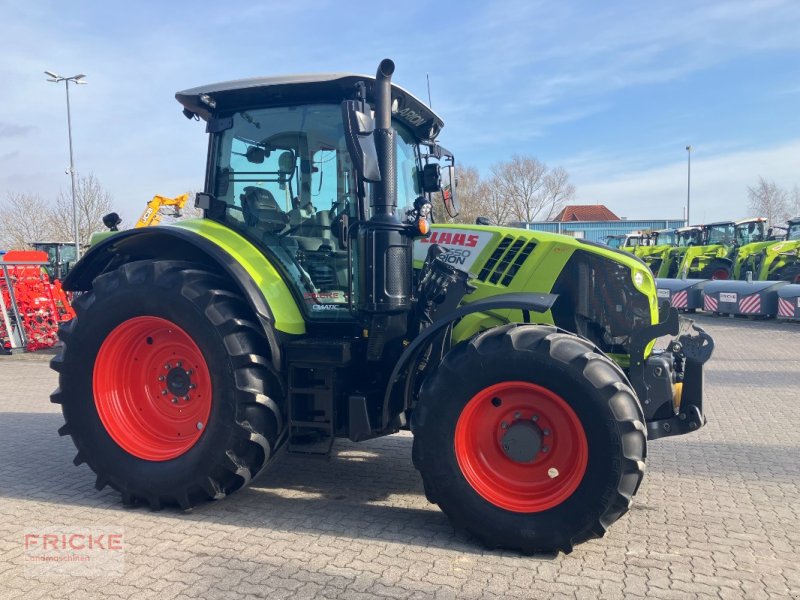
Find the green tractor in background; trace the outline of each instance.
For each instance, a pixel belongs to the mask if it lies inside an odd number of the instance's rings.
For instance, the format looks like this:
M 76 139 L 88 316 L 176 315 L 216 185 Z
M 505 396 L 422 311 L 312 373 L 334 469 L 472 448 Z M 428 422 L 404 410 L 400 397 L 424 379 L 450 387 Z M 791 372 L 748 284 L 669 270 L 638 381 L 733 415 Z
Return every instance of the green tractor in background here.
M 668 277 L 671 255 L 676 252 L 678 241 L 677 229 L 663 229 L 646 234 L 647 242 L 636 247 L 635 255 L 642 259 L 654 275 L 656 277 Z
M 773 241 L 763 246 L 751 255 L 748 264 L 749 269 L 753 271 L 759 280 L 788 281 L 795 284 L 800 284 L 800 216 L 788 220 L 786 235 L 784 241 Z
M 686 226 L 675 230 L 676 245 L 662 256 L 662 261 L 657 274 L 658 277 L 674 278 L 678 277 L 686 254 L 690 249 L 702 244 L 703 236 L 703 228 L 700 226 Z
M 74 464 L 86 463 L 97 475 L 96 488 L 113 487 L 127 505 L 190 507 L 237 492 L 286 452 L 328 455 L 336 437 L 360 442 L 409 428 L 413 433 L 413 460 L 430 501 L 438 504 L 457 528 L 468 530 L 487 545 L 529 552 L 570 551 L 575 543 L 601 536 L 626 511 L 643 478 L 647 441 L 693 432 L 703 426 L 703 367 L 714 347 L 710 337 L 666 305 L 659 307 L 653 275 L 634 257 L 599 244 L 554 234 L 482 225 L 429 225 L 437 196 L 450 216 L 457 214 L 453 155 L 435 141 L 444 123 L 428 106 L 390 81 L 395 64 L 384 59 L 375 77 L 341 74 L 263 78 L 204 86 L 176 94 L 186 117 L 204 119 L 210 138 L 204 191 L 195 198 L 204 218 L 114 233 L 90 249 L 66 278 L 65 288 L 76 292 L 76 318 L 61 329 L 62 351 L 50 364 L 59 374 L 59 386 L 50 399 L 62 407 L 65 422 L 59 433 L 71 436 L 78 451 Z M 656 337 L 681 334 L 663 350 L 653 350 Z
M 767 230 L 766 219 L 762 217 L 745 219 L 735 222 L 725 221 L 702 226 L 703 238 L 701 245 L 693 246 L 685 254 L 678 273 L 681 278 L 690 278 L 720 280 L 735 279 L 745 280 L 748 271 L 752 272 L 753 278 L 757 280 L 760 266 L 757 262 L 759 253 L 775 243 L 771 236 L 771 230 Z

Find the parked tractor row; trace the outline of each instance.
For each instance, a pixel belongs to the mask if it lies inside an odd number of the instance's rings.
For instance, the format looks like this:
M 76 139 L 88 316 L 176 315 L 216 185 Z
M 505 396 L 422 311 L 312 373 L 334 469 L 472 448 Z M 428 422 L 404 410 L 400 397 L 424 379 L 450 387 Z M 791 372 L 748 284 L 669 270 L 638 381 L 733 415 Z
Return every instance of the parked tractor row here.
M 636 232 L 622 236 L 610 236 L 607 240 L 608 245 L 628 252 L 642 259 L 656 277 L 665 278 L 725 280 L 785 281 L 800 284 L 800 217 L 789 220 L 785 227 L 780 226 L 768 227 L 766 218 L 750 218 L 735 222 L 729 221 L 649 232 Z

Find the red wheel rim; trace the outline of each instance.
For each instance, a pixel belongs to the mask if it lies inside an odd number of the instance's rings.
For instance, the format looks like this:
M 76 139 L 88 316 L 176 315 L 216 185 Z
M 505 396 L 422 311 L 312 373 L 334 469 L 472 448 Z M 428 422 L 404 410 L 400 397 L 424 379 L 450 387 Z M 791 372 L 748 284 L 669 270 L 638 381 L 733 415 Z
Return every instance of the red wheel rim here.
M 560 396 L 545 388 L 528 382 L 510 381 L 488 387 L 474 396 L 463 409 L 456 426 L 455 437 L 455 454 L 462 473 L 473 489 L 486 500 L 496 506 L 510 511 L 527 513 L 544 511 L 560 504 L 572 495 L 583 478 L 588 460 L 588 446 L 583 426 L 572 408 Z M 541 441 L 540 449 L 532 460 L 522 461 L 512 459 L 503 446 L 513 428 L 531 430 L 532 426 L 538 427 Z
M 198 441 L 206 427 L 211 408 L 211 377 L 203 355 L 194 341 L 184 330 L 168 320 L 150 316 L 130 318 L 112 330 L 100 347 L 93 372 L 93 392 L 99 417 L 109 435 L 122 449 L 139 458 L 154 461 L 166 461 L 185 454 Z
M 713 280 L 729 280 L 729 273 L 727 269 L 720 268 L 714 271 L 711 278 Z

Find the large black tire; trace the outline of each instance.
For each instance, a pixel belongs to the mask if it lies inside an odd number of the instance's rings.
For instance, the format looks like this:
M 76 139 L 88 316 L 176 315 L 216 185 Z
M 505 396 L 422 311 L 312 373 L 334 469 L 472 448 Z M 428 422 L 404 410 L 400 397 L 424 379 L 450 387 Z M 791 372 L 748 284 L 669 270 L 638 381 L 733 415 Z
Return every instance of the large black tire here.
M 702 279 L 723 280 L 727 280 L 731 278 L 731 274 L 732 272 L 730 263 L 721 259 L 713 259 L 710 263 L 703 268 L 698 274 L 698 278 Z
M 790 265 L 777 270 L 771 278 L 778 281 L 786 281 L 795 284 L 800 284 L 800 265 Z
M 229 281 L 190 263 L 164 260 L 132 262 L 96 278 L 92 291 L 78 296 L 73 304 L 77 315 L 59 331 L 64 347 L 50 364 L 59 374 L 59 387 L 51 396 L 52 402 L 61 404 L 65 423 L 58 433 L 71 436 L 78 451 L 74 464 L 86 463 L 97 474 L 97 490 L 109 485 L 121 493 L 124 504 L 146 503 L 155 510 L 164 505 L 177 505 L 185 509 L 208 499 L 220 499 L 249 483 L 274 457 L 284 434 L 281 381 L 270 365 L 267 340 L 242 297 L 233 291 Z M 155 317 L 171 322 L 186 333 L 205 359 L 210 390 L 207 421 L 193 446 L 169 460 L 148 460 L 127 451 L 117 443 L 100 417 L 93 380 L 95 364 L 103 342 L 120 324 L 133 322 L 142 317 Z M 130 357 L 122 363 L 138 359 L 132 347 Z
M 640 405 L 623 372 L 588 341 L 550 326 L 508 325 L 486 331 L 453 348 L 422 386 L 419 401 L 412 418 L 414 464 L 421 474 L 428 499 L 439 505 L 457 529 L 468 531 L 490 548 L 503 547 L 526 553 L 570 552 L 575 544 L 604 535 L 607 528 L 627 511 L 643 477 L 646 452 L 646 430 Z M 565 401 L 580 421 L 588 447 L 588 462 L 576 489 L 557 505 L 535 511 L 508 510 L 484 498 L 467 480 L 456 455 L 455 431 L 465 407 L 483 391 L 502 382 L 526 382 L 545 388 Z M 491 404 L 499 406 L 498 398 L 492 398 Z

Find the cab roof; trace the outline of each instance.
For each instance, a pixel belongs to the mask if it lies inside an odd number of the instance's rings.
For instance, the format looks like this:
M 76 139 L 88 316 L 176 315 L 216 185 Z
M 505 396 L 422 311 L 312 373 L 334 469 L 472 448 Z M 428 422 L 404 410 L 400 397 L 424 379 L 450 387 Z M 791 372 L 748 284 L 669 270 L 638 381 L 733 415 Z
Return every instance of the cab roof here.
M 196 115 L 207 121 L 215 116 L 228 114 L 239 110 L 316 103 L 339 103 L 346 99 L 355 99 L 357 82 L 363 81 L 366 86 L 366 100 L 374 106 L 375 77 L 344 73 L 308 74 L 243 79 L 200 86 L 175 93 L 176 98 L 184 107 L 184 113 L 190 117 Z M 393 117 L 409 126 L 421 140 L 434 140 L 444 125 L 443 120 L 425 104 L 403 88 L 392 84 Z

